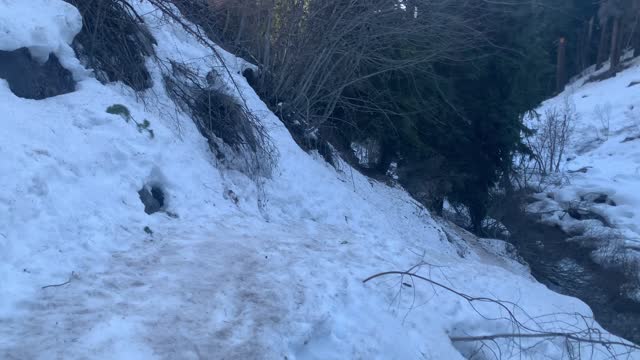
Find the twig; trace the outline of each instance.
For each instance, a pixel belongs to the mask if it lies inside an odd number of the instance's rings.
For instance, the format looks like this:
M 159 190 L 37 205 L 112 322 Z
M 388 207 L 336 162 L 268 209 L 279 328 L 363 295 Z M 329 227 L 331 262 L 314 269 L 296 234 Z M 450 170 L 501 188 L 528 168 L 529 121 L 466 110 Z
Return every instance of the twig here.
M 575 327 L 570 331 L 548 331 L 532 328 L 526 325 L 527 322 L 532 321 L 539 326 L 541 326 L 537 319 L 527 315 L 525 310 L 515 303 L 486 297 L 475 297 L 458 291 L 453 288 L 416 273 L 419 266 L 415 266 L 406 271 L 391 271 L 379 273 L 366 278 L 362 283 L 388 275 L 401 275 L 401 285 L 405 276 L 422 280 L 434 286 L 445 290 L 466 300 L 476 313 L 488 320 L 497 320 L 504 319 L 512 322 L 516 330 L 512 333 L 504 333 L 474 336 L 466 336 L 450 337 L 452 342 L 481 342 L 484 347 L 487 341 L 496 344 L 498 350 L 501 351 L 496 339 L 518 339 L 535 338 L 539 339 L 562 338 L 568 341 L 574 341 L 579 344 L 589 344 L 593 346 L 600 345 L 608 352 L 612 352 L 612 346 L 620 346 L 631 352 L 640 351 L 640 346 L 629 342 L 610 340 L 597 329 L 585 323 L 585 329 Z M 492 303 L 508 313 L 506 317 L 490 318 L 482 314 L 475 306 L 474 302 Z M 516 310 L 522 311 L 528 319 L 523 322 L 515 314 Z M 586 321 L 588 317 L 580 314 L 574 314 Z M 522 352 L 522 344 L 519 345 Z M 491 347 L 486 347 L 492 351 Z
M 503 338 L 547 338 L 558 337 L 583 343 L 589 343 L 609 346 L 610 345 L 618 345 L 633 349 L 640 350 L 640 346 L 625 342 L 588 338 L 581 337 L 565 332 L 548 332 L 544 333 L 525 334 L 519 333 L 506 333 L 477 336 L 450 337 L 451 342 L 469 342 L 493 340 Z
M 172 3 L 166 4 L 165 0 L 149 0 L 149 2 L 157 8 L 162 13 L 176 22 L 187 32 L 196 38 L 200 43 L 208 48 L 213 52 L 214 56 L 219 62 L 222 67 L 223 67 L 235 89 L 238 91 L 238 95 L 242 101 L 246 109 L 250 109 L 241 89 L 233 76 L 232 72 L 226 64 L 226 62 L 217 48 L 213 45 L 209 39 L 208 39 L 197 30 L 188 25 L 183 19 L 174 12 L 171 8 Z
M 145 23 L 144 19 L 140 16 L 132 5 L 131 5 L 126 1 L 120 1 L 121 4 L 132 12 L 132 13 L 137 19 L 141 24 L 145 24 Z
M 52 287 L 60 287 L 68 284 L 71 282 L 75 275 L 75 272 L 72 272 L 69 278 L 66 282 L 59 284 L 55 284 L 43 286 L 42 287 L 41 289 L 44 289 Z

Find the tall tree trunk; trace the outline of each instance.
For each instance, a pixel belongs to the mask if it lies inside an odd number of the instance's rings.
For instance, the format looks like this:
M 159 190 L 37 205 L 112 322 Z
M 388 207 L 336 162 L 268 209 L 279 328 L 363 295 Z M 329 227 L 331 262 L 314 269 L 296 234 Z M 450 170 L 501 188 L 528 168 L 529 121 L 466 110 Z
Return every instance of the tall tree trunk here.
M 586 41 L 587 33 L 586 35 L 587 27 L 586 24 L 576 32 L 576 51 L 575 55 L 576 63 L 575 67 L 577 72 L 581 73 L 588 65 L 585 60 L 586 45 Z
M 591 63 L 592 57 L 592 48 L 593 36 L 595 24 L 595 18 L 591 17 L 588 23 L 588 27 L 587 34 L 585 41 L 582 57 L 583 59 L 584 68 L 588 67 Z
M 557 56 L 556 83 L 556 91 L 559 92 L 563 91 L 567 81 L 566 62 L 566 39 L 563 37 L 561 37 L 558 42 Z
M 640 56 L 640 15 L 637 15 L 634 21 L 634 25 L 632 31 L 632 45 L 634 50 L 633 54 L 633 58 L 634 57 Z
M 611 40 L 611 46 L 610 55 L 611 53 L 610 62 L 610 70 L 611 74 L 615 74 L 619 70 L 620 62 L 621 45 L 620 22 L 621 24 L 620 17 L 615 17 L 613 23 L 612 33 Z
M 270 73 L 271 67 L 271 50 L 272 34 L 273 20 L 275 9 L 275 0 L 267 1 L 266 8 L 267 6 L 267 19 L 266 26 L 264 34 L 263 43 L 264 45 L 262 57 L 262 65 L 265 70 L 261 72 L 261 76 L 259 80 L 259 84 L 260 88 L 264 88 L 267 74 Z
M 598 48 L 596 70 L 602 69 L 603 64 L 607 57 L 608 23 L 609 23 L 608 19 L 603 19 L 601 22 L 601 27 L 600 38 Z
M 576 64 L 575 66 L 578 73 L 582 72 L 586 66 L 585 67 L 584 57 L 583 55 L 585 51 L 586 31 L 586 25 L 580 28 L 576 31 L 576 35 L 575 60 Z
M 246 12 L 242 12 L 236 35 L 234 41 L 234 45 L 239 48 L 239 44 L 242 42 L 245 28 L 246 24 L 246 16 L 247 18 Z

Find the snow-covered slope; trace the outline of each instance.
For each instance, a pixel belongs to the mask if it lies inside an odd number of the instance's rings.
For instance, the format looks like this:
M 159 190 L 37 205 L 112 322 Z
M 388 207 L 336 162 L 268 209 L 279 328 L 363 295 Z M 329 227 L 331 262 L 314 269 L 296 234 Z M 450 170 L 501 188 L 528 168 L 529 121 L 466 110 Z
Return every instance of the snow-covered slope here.
M 560 182 L 549 187 L 529 209 L 534 212 L 544 213 L 545 220 L 559 224 L 570 233 L 584 234 L 583 238 L 595 243 L 602 249 L 596 254 L 599 261 L 619 262 L 640 256 L 640 86 L 640 63 L 637 58 L 626 63 L 627 68 L 612 78 L 602 81 L 587 81 L 595 73 L 591 72 L 575 81 L 556 97 L 545 102 L 538 111 L 542 114 L 549 109 L 568 109 L 575 114 L 574 129 L 568 149 L 562 160 L 562 178 Z M 573 217 L 566 213 L 567 209 L 573 209 Z M 531 124 L 534 128 L 539 125 L 534 119 Z M 575 214 L 588 219 L 575 219 Z
M 533 279 L 524 267 L 493 254 L 487 243 L 436 221 L 402 190 L 370 180 L 343 164 L 340 172 L 297 146 L 279 119 L 270 112 L 238 73 L 244 62 L 220 50 L 251 111 L 261 119 L 280 154 L 272 178 L 264 182 L 264 207 L 257 206 L 259 192 L 254 182 L 242 174 L 219 166 L 190 118 L 175 109 L 162 86 L 160 67 L 150 58 L 147 63 L 156 84 L 139 100 L 124 84 L 101 85 L 77 60 L 68 44 L 81 24 L 78 12 L 60 0 L 46 0 L 32 1 L 0 0 L 0 30 L 15 35 L 9 43 L 2 36 L 0 49 L 9 50 L 22 46 L 55 52 L 79 83 L 75 92 L 38 101 L 14 97 L 3 79 L 0 85 L 0 359 L 455 359 L 475 351 L 477 343 L 455 347 L 448 337 L 521 331 L 503 319 L 508 309 L 481 301 L 473 307 L 461 297 L 434 286 L 391 275 L 363 285 L 362 280 L 379 271 L 404 270 L 421 263 L 420 274 L 467 294 L 510 301 L 508 308 L 535 331 L 578 329 L 587 323 L 570 314 L 591 312 L 581 301 L 553 293 Z M 219 64 L 210 51 L 144 1 L 133 2 L 158 41 L 156 49 L 159 59 L 185 61 L 205 72 Z M 503 357 L 558 358 L 568 349 L 562 338 L 549 341 L 519 341 L 526 351 L 504 339 L 494 342 L 502 347 Z M 166 191 L 167 211 L 146 215 L 137 193 L 146 183 L 160 186 Z M 155 135 L 152 139 L 118 116 L 105 112 L 113 104 L 124 104 L 136 119 L 148 119 Z M 237 196 L 238 204 L 223 195 L 231 190 Z

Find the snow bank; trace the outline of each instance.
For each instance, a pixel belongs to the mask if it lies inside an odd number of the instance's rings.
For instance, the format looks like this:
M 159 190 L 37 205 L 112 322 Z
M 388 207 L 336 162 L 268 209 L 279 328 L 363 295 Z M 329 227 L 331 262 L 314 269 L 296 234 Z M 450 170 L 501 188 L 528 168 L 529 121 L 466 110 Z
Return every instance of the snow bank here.
M 30 0 L 26 2 L 22 0 L 0 0 L 0 43 L 0 51 L 12 51 L 24 47 L 28 48 L 32 56 L 40 61 L 45 62 L 48 58 L 50 53 L 56 54 L 63 66 L 70 70 L 77 81 L 83 74 L 79 64 L 70 45 L 74 37 L 82 29 L 82 19 L 77 9 L 69 4 L 62 1 L 38 0 Z
M 402 189 L 392 188 L 364 177 L 343 163 L 338 171 L 297 146 L 279 119 L 271 113 L 239 74 L 246 63 L 217 48 L 230 72 L 219 71 L 230 92 L 238 91 L 267 128 L 280 155 L 272 179 L 266 180 L 262 191 L 245 175 L 220 167 L 190 119 L 176 109 L 162 87 L 163 65 L 147 61 L 155 83 L 141 101 L 123 84 L 102 85 L 93 78 L 82 78 L 76 92 L 38 101 L 16 98 L 0 80 L 0 111 L 3 115 L 0 153 L 0 185 L 0 358 L 59 358 L 182 359 L 212 358 L 265 359 L 406 359 L 413 358 L 462 359 L 473 347 L 454 347 L 448 336 L 513 331 L 508 322 L 491 320 L 504 315 L 503 309 L 486 304 L 474 310 L 464 299 L 430 286 L 389 277 L 363 285 L 361 280 L 381 270 L 403 270 L 422 262 L 421 274 L 466 293 L 511 301 L 518 306 L 517 314 L 526 318 L 555 314 L 536 325 L 552 329 L 567 325 L 573 313 L 591 314 L 587 306 L 577 300 L 554 293 L 532 279 L 524 267 L 496 256 L 497 248 L 437 222 Z M 220 66 L 210 49 L 198 43 L 174 22 L 163 17 L 147 1 L 134 2 L 158 41 L 158 58 L 188 63 L 203 75 Z M 162 187 L 166 193 L 167 211 L 147 216 L 136 192 L 149 182 Z M 137 121 L 148 120 L 155 135 L 152 139 L 119 116 L 105 112 L 113 103 L 125 105 Z M 533 345 L 523 356 L 531 358 L 554 358 L 566 349 L 560 340 Z M 31 4 L 1 0 L 12 7 L 14 24 L 32 24 Z M 60 0 L 48 0 L 46 6 L 49 25 L 73 12 Z M 78 30 L 74 19 L 68 27 L 50 28 L 54 34 L 68 34 Z M 50 36 L 49 49 L 70 41 L 69 36 Z M 520 357 L 520 350 L 505 345 L 504 358 Z M 34 45 L 26 34 L 15 46 Z M 236 194 L 237 204 L 223 195 L 230 190 Z
M 0 0 L 0 6 L 2 10 L 0 14 L 0 31 L 3 35 L 0 39 L 0 50 L 12 51 L 25 46 L 36 51 L 41 51 L 46 55 L 68 46 L 82 27 L 82 19 L 77 9 L 71 5 L 62 1 L 36 0 L 30 0 L 28 4 L 20 0 Z
M 620 261 L 624 257 L 640 255 L 640 147 L 640 94 L 637 83 L 640 79 L 640 61 L 636 59 L 627 63 L 628 67 L 612 78 L 598 82 L 587 82 L 592 73 L 575 80 L 563 93 L 543 103 L 538 112 L 542 114 L 550 108 L 563 109 L 566 103 L 573 107 L 578 116 L 571 143 L 562 163 L 563 184 L 550 186 L 529 209 L 533 212 L 551 212 L 545 217 L 546 221 L 560 224 L 567 232 L 578 233 L 585 232 L 589 237 L 602 237 L 599 246 L 608 249 L 599 261 Z M 569 208 L 574 208 L 591 212 L 602 218 L 609 228 L 597 220 L 579 221 L 564 212 Z M 530 124 L 534 129 L 538 124 L 533 119 Z

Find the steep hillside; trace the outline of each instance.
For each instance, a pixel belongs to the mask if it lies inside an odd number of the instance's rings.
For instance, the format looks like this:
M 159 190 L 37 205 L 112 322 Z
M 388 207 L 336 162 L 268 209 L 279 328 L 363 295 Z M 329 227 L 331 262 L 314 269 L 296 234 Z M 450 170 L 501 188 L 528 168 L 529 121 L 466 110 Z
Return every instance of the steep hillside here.
M 640 278 L 637 263 L 640 259 L 640 138 L 640 93 L 637 86 L 640 81 L 640 63 L 635 58 L 626 64 L 627 68 L 615 77 L 601 81 L 589 81 L 607 68 L 594 73 L 592 68 L 584 77 L 576 79 L 564 92 L 544 103 L 538 112 L 542 115 L 540 119 L 532 119 L 530 124 L 533 128 L 540 129 L 548 112 L 554 109 L 563 114 L 570 113 L 572 130 L 565 153 L 560 160 L 560 173 L 542 185 L 545 191 L 537 196 L 538 201 L 529 206 L 530 211 L 541 215 L 545 221 L 558 224 L 568 233 L 575 235 L 575 240 L 586 246 L 595 248 L 593 255 L 596 260 L 606 265 L 622 266 Z M 637 287 L 627 296 L 634 296 L 640 299 Z
M 121 82 L 102 84 L 77 58 L 70 44 L 83 22 L 76 8 L 60 0 L 0 0 L 0 45 L 0 51 L 11 52 L 26 47 L 33 58 L 42 59 L 52 53 L 74 78 L 75 91 L 37 100 L 17 97 L 7 81 L 0 79 L 0 281 L 0 359 L 455 359 L 491 356 L 500 350 L 503 358 L 559 358 L 588 352 L 594 359 L 629 353 L 621 340 L 607 335 L 591 317 L 590 309 L 579 300 L 559 295 L 536 282 L 522 265 L 503 256 L 504 243 L 480 239 L 434 219 L 403 190 L 366 178 L 342 162 L 335 169 L 318 156 L 301 151 L 280 121 L 255 94 L 240 73 L 249 64 L 216 47 L 219 57 L 177 23 L 146 1 L 130 1 L 156 41 L 155 56 L 145 59 L 154 86 L 138 94 Z M 169 63 L 187 63 L 203 78 L 216 68 L 219 87 L 256 115 L 278 153 L 270 177 L 249 176 L 216 157 L 191 117 L 179 109 L 168 95 L 163 80 Z M 147 214 L 142 200 L 145 189 L 162 193 L 158 212 Z M 423 278 L 389 274 L 363 284 L 363 280 L 380 271 L 408 271 Z M 514 335 L 474 341 L 463 337 L 506 333 Z M 610 340 L 616 342 L 603 348 L 598 342 Z

